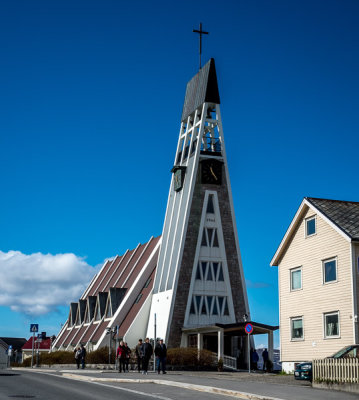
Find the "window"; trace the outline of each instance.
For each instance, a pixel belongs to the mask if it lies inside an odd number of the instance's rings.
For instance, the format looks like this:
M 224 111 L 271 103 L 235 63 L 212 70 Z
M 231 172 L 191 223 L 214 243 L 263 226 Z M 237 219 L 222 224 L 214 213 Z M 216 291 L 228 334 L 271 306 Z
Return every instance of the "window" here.
M 302 340 L 304 339 L 303 330 L 303 318 L 301 317 L 291 318 L 291 339 L 294 340 Z
M 316 232 L 316 218 L 315 216 L 306 219 L 306 236 L 310 236 L 315 234 Z
M 135 301 L 135 304 L 139 303 L 142 297 L 142 293 L 140 293 L 137 297 Z
M 208 199 L 207 208 L 206 212 L 209 213 L 214 214 L 213 196 L 214 195 L 209 195 Z
M 291 291 L 293 291 L 298 290 L 302 288 L 302 268 L 300 267 L 301 268 L 297 268 L 290 270 Z
M 329 259 L 331 260 L 327 260 L 323 261 L 323 279 L 324 283 L 327 283 L 332 282 L 337 280 L 336 263 L 336 259 Z
M 335 313 L 330 313 L 324 314 L 324 320 L 325 328 L 324 326 L 325 334 L 325 338 L 339 337 L 340 333 L 339 328 L 339 312 L 333 312 Z

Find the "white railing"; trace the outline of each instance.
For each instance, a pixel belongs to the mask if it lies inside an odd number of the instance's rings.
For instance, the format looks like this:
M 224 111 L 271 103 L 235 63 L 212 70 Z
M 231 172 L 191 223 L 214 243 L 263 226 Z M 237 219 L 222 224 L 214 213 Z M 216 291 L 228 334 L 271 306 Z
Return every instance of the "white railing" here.
M 223 367 L 226 368 L 230 369 L 237 370 L 237 360 L 235 357 L 224 355 L 223 358 Z M 212 353 L 213 361 L 213 363 L 217 363 L 218 361 L 218 354 L 216 353 Z
M 317 360 L 313 360 L 313 381 L 326 381 L 342 383 L 359 383 L 359 359 L 355 358 L 332 359 L 328 358 L 328 359 Z
M 237 369 L 237 359 L 235 357 L 224 355 L 223 358 L 223 364 L 225 368 L 227 368 L 235 370 Z

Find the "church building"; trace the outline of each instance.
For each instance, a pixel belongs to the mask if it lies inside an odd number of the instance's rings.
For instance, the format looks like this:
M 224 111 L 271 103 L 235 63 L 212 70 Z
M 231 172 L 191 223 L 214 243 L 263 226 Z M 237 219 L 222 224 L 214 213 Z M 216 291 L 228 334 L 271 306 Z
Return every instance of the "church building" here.
M 237 358 L 241 353 L 244 363 L 249 337 L 243 328 L 249 321 L 253 327 L 253 334 L 268 334 L 268 351 L 273 354 L 273 333 L 278 327 L 255 323 L 251 319 L 241 258 L 220 111 L 220 100 L 214 59 L 210 59 L 187 84 L 174 162 L 162 235 L 155 237 L 120 256 L 105 262 L 101 270 L 94 278 L 77 303 L 71 303 L 69 316 L 53 345 L 53 349 L 71 349 L 83 342 L 90 351 L 109 344 L 108 332 L 115 332 L 117 338 L 124 338 L 132 348 L 140 337 L 163 338 L 169 347 L 192 346 L 208 349 L 218 354 L 218 358 L 228 356 Z

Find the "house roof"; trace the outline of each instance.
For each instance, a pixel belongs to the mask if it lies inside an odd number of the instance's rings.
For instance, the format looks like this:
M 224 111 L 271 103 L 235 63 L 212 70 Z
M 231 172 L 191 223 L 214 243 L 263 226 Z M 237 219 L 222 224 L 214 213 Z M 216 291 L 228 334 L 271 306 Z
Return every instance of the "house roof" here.
M 355 202 L 345 201 L 326 199 L 306 197 L 307 201 L 319 210 L 350 238 L 352 240 L 359 240 L 359 202 Z
M 26 343 L 26 339 L 24 338 L 16 338 L 4 337 L 0 337 L 0 343 L 2 346 L 7 348 L 11 345 L 14 350 L 20 350 L 25 343 Z
M 44 339 L 40 342 L 38 343 L 36 342 L 37 338 L 35 336 L 35 340 L 34 347 L 38 348 L 41 350 L 49 350 L 51 347 L 51 340 L 50 338 Z M 22 347 L 22 350 L 32 350 L 32 345 L 33 337 L 30 337 Z M 39 344 L 39 348 L 38 346 Z
M 309 197 L 305 197 L 295 215 L 280 244 L 270 263 L 271 266 L 277 266 L 282 256 L 286 250 L 288 244 L 296 228 L 302 219 L 303 215 L 309 207 L 313 209 L 330 225 L 339 233 L 349 241 L 359 241 L 359 202 L 344 201 Z

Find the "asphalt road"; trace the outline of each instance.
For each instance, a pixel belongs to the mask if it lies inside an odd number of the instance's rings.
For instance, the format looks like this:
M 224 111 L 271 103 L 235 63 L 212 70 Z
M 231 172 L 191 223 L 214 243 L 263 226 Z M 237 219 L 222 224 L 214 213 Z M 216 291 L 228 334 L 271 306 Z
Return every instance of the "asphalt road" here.
M 195 397 L 198 400 L 211 400 L 218 399 L 218 395 L 196 392 L 181 388 L 174 388 L 170 386 L 165 386 L 153 384 L 120 384 L 93 382 L 84 382 L 68 379 L 56 374 L 50 373 L 30 372 L 24 371 L 14 372 L 8 371 L 0 374 L 0 400 L 23 399 L 50 400 L 105 400 L 109 399 L 124 400 L 142 400 L 146 399 L 171 400 L 191 400 Z

